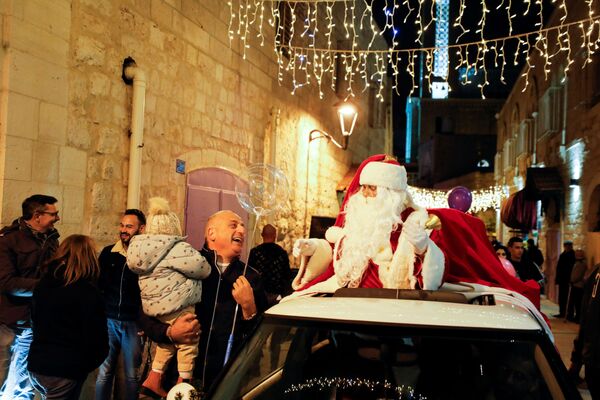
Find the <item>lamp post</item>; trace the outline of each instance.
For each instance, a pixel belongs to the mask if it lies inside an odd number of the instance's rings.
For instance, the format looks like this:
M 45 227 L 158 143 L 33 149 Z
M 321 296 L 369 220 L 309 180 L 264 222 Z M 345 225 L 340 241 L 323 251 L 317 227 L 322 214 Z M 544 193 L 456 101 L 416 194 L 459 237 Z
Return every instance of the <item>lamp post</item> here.
M 338 115 L 342 136 L 341 143 L 336 140 L 332 135 L 324 131 L 318 129 L 314 129 L 309 132 L 309 145 L 307 149 L 306 179 L 305 200 L 304 231 L 304 236 L 307 237 L 308 220 L 307 222 L 308 212 L 308 196 L 309 176 L 310 154 L 310 143 L 315 140 L 323 138 L 334 144 L 337 147 L 343 150 L 347 149 L 349 137 L 353 132 L 358 115 L 358 109 L 353 103 L 346 101 L 340 101 L 333 105 L 336 109 Z

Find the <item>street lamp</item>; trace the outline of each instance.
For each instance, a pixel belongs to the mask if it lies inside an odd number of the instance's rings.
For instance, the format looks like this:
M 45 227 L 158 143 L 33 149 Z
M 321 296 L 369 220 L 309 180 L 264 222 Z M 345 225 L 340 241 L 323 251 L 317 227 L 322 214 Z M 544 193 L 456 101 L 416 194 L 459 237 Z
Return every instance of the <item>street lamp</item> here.
M 342 136 L 342 141 L 341 145 L 337 140 L 334 139 L 332 135 L 324 131 L 317 129 L 311 130 L 309 134 L 309 143 L 316 139 L 325 138 L 341 149 L 346 150 L 348 145 L 348 140 L 354 129 L 358 115 L 358 111 L 355 105 L 347 101 L 340 101 L 334 105 L 338 114 Z

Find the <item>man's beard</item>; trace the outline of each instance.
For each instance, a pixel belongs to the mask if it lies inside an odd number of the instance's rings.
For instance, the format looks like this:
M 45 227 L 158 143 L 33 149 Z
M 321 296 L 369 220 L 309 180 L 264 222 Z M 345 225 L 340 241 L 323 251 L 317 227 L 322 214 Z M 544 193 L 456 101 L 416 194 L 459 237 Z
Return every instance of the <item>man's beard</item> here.
M 357 287 L 368 264 L 369 260 L 373 258 L 383 249 L 390 246 L 390 235 L 398 226 L 401 222 L 401 213 L 405 208 L 407 197 L 406 191 L 397 191 L 378 187 L 376 197 L 366 198 L 359 191 L 348 200 L 345 210 L 344 237 L 340 247 L 341 258 L 336 262 L 336 273 L 339 282 L 343 285 L 349 283 L 350 287 Z
M 120 233 L 120 236 L 119 236 L 123 246 L 127 248 L 131 240 L 134 236 L 139 234 L 140 232 L 141 231 L 137 230 L 132 234 L 130 235 L 126 233 L 126 238 L 124 238 L 121 236 L 122 234 Z

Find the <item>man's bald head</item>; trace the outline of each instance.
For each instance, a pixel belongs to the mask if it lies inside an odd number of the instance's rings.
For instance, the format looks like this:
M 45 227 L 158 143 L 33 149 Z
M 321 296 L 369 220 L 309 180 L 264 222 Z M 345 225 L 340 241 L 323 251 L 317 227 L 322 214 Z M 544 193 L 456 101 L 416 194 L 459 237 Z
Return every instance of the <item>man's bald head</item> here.
M 237 257 L 241 254 L 243 246 L 245 233 L 245 228 L 242 220 L 240 216 L 230 210 L 222 210 L 210 216 L 207 221 L 205 232 L 205 237 L 208 248 L 214 250 L 222 258 L 224 262 L 230 262 L 233 258 Z
M 276 236 L 276 229 L 273 225 L 269 224 L 268 224 L 266 225 L 265 225 L 262 231 L 261 235 L 263 239 L 263 242 L 268 243 L 270 243 L 275 242 Z

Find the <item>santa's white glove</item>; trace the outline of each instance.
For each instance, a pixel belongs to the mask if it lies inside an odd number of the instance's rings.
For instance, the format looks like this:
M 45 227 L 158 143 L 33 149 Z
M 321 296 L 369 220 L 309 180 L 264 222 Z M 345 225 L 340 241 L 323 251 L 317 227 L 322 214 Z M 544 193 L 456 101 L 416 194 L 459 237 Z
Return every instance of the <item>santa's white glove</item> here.
M 293 257 L 306 256 L 311 256 L 314 254 L 317 247 L 316 239 L 299 239 L 295 241 L 293 248 Z
M 422 221 L 418 218 L 408 218 L 404 224 L 402 228 L 402 234 L 406 236 L 407 240 L 412 244 L 417 254 L 423 254 L 427 250 L 428 242 L 428 236 L 424 226 L 424 221 Z

